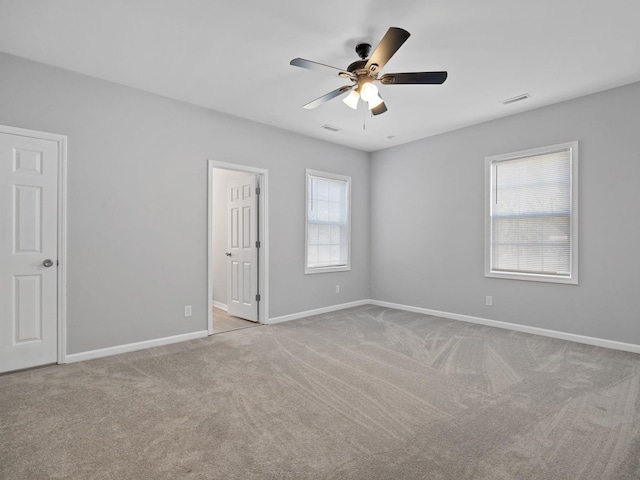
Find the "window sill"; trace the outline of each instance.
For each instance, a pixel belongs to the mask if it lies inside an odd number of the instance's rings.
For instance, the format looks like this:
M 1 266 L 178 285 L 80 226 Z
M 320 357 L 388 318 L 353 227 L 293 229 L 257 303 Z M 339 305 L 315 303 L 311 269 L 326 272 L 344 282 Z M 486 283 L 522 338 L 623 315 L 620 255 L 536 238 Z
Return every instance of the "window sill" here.
M 578 281 L 577 276 L 569 277 L 562 277 L 549 275 L 518 273 L 511 273 L 490 271 L 485 273 L 485 277 L 490 278 L 496 278 L 512 280 L 529 281 L 549 283 L 567 284 L 574 285 L 578 285 Z
M 351 271 L 350 265 L 340 265 L 342 266 L 328 267 L 323 267 L 311 268 L 305 267 L 305 272 L 304 270 L 305 275 L 311 274 L 328 273 L 346 271 Z

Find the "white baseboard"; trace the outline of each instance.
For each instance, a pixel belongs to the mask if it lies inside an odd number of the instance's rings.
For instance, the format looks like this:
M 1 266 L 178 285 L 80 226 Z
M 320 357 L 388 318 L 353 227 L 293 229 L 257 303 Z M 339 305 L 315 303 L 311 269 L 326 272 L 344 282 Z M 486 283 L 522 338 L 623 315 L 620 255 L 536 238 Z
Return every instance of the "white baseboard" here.
M 160 346 L 186 341 L 209 336 L 208 332 L 206 330 L 184 334 L 138 342 L 106 348 L 66 355 L 65 359 L 65 363 L 70 363 L 99 358 Z
M 370 300 L 368 303 L 379 306 L 429 315 L 499 328 L 522 332 L 580 343 L 635 353 L 640 353 L 640 345 L 632 344 L 610 340 L 557 331 L 535 327 L 487 319 L 483 318 L 428 309 L 420 307 L 416 307 L 376 300 Z
M 213 300 L 212 303 L 213 306 L 226 312 L 227 310 L 228 312 L 228 308 L 227 304 L 226 304 Z
M 394 309 L 407 311 L 477 324 L 538 335 L 629 352 L 640 354 L 640 345 L 632 344 L 534 327 L 493 320 L 471 316 L 376 300 L 361 300 L 270 318 L 266 324 L 275 324 L 321 314 L 369 304 Z M 66 355 L 64 363 L 71 363 L 124 353 L 201 338 L 208 336 L 208 331 L 201 331 L 111 347 Z
M 361 300 L 352 302 L 320 308 L 276 317 L 269 318 L 266 324 L 275 324 L 298 319 L 345 309 L 365 305 L 373 303 L 369 300 Z

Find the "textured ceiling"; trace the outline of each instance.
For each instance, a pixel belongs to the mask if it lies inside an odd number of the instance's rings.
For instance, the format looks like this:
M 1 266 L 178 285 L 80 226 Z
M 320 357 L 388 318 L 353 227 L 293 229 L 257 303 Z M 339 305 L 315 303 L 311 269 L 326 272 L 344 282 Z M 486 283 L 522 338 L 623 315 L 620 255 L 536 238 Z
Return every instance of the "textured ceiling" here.
M 636 0 L 540 0 L 536 1 L 508 0 L 389 1 L 367 0 L 310 2 L 297 0 L 247 0 L 232 2 L 196 0 L 0 0 L 0 51 L 137 88 L 361 150 L 372 151 L 640 80 L 640 2 Z M 396 85 L 379 87 L 390 111 L 374 118 L 363 108 L 351 110 L 337 98 L 313 110 L 302 110 L 302 105 L 350 81 L 288 65 L 296 56 L 342 68 L 357 59 L 354 48 L 361 40 L 376 45 L 390 25 L 407 29 L 412 35 L 384 69 L 383 73 L 412 71 L 447 70 L 450 76 L 444 85 Z M 505 107 L 500 101 L 527 92 L 532 98 Z M 337 133 L 319 128 L 327 123 L 340 129 Z

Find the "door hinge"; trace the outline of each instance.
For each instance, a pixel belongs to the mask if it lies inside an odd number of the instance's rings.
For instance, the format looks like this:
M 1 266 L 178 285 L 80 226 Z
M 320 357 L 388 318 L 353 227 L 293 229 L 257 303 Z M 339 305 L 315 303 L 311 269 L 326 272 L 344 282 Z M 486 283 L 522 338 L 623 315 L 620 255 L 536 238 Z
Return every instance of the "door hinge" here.
M 56 266 L 59 266 L 59 260 L 56 260 Z
M 260 195 L 261 191 L 260 187 L 256 187 L 256 195 Z
M 260 241 L 256 241 L 256 248 L 260 248 L 261 246 L 261 245 Z
M 256 297 L 256 301 L 258 301 L 258 303 L 261 299 L 261 298 L 260 294 L 257 294 Z

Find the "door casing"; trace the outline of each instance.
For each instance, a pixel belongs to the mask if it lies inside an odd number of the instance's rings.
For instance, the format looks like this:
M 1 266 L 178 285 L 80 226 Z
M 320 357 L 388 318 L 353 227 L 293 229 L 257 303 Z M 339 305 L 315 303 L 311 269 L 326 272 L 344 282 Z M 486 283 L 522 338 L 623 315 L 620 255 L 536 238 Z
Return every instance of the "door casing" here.
M 58 263 L 57 274 L 57 363 L 63 365 L 66 361 L 66 340 L 67 290 L 66 271 L 67 241 L 67 136 L 9 126 L 0 125 L 0 132 L 12 135 L 28 137 L 56 142 L 58 150 L 57 183 L 58 190 L 57 201 L 57 259 Z
M 207 241 L 208 281 L 207 289 L 208 321 L 207 326 L 209 335 L 213 334 L 213 319 L 211 314 L 213 306 L 213 257 L 212 246 L 214 224 L 213 219 L 213 169 L 217 168 L 259 175 L 259 186 L 261 190 L 258 203 L 258 209 L 260 221 L 259 233 L 260 249 L 258 266 L 259 270 L 258 280 L 261 299 L 259 303 L 259 323 L 264 324 L 268 323 L 269 301 L 268 269 L 269 263 L 268 204 L 268 170 L 260 168 L 210 160 L 208 160 L 208 198 L 207 209 L 208 237 Z

